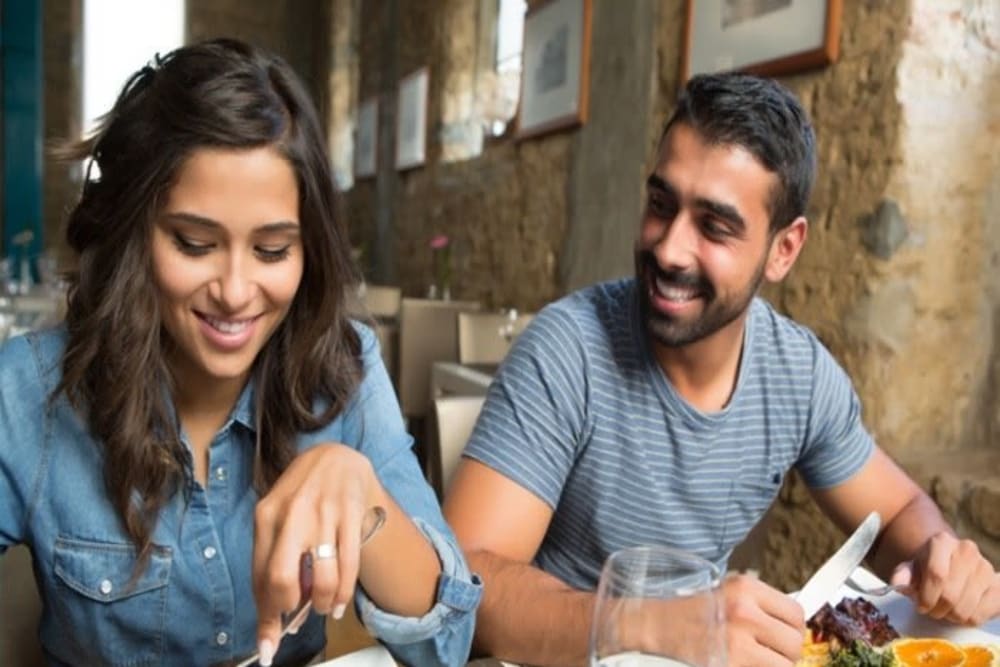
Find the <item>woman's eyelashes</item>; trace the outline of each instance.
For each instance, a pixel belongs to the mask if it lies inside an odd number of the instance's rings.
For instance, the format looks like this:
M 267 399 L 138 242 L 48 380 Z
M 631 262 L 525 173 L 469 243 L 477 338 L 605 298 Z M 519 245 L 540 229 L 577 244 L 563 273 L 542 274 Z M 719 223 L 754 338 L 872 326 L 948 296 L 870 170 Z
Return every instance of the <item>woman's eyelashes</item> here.
M 286 259 L 290 253 L 291 244 L 287 244 L 283 246 L 274 248 L 268 247 L 255 247 L 255 251 L 261 260 L 267 262 L 277 262 Z
M 175 246 L 184 254 L 194 257 L 203 256 L 214 250 L 216 243 L 197 241 L 177 232 L 173 234 Z M 264 246 L 260 245 L 254 246 L 254 252 L 262 262 L 277 262 L 285 259 L 290 255 L 291 243 L 277 246 Z
M 214 247 L 214 243 L 209 243 L 199 242 L 189 238 L 178 232 L 174 232 L 173 236 L 175 245 L 182 253 L 192 256 L 201 256 L 207 254 Z

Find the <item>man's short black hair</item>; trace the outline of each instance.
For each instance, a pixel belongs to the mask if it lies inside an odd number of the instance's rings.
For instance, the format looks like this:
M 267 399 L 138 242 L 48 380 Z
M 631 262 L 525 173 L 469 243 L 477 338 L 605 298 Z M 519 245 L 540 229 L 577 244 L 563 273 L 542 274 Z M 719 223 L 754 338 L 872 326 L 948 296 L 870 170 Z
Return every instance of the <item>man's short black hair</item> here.
M 781 230 L 804 213 L 814 181 L 816 168 L 815 135 L 806 113 L 797 99 L 788 89 L 773 80 L 744 74 L 725 73 L 697 75 L 688 81 L 678 100 L 676 108 L 664 128 L 661 141 L 675 124 L 682 123 L 692 127 L 709 143 L 737 145 L 749 151 L 769 170 L 776 173 L 779 181 L 769 204 L 771 233 Z

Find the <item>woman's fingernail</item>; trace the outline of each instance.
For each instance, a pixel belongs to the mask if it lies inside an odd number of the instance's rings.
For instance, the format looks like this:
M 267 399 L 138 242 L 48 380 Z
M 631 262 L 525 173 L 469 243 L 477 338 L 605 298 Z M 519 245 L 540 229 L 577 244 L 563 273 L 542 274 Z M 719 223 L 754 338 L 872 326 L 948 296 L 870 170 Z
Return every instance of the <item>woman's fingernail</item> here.
M 258 662 L 261 667 L 271 667 L 275 653 L 275 649 L 273 643 L 269 639 L 265 639 L 259 642 L 258 651 L 260 656 Z
M 346 610 L 346 604 L 342 603 L 336 606 L 333 611 L 333 615 L 334 619 L 339 620 L 343 617 Z

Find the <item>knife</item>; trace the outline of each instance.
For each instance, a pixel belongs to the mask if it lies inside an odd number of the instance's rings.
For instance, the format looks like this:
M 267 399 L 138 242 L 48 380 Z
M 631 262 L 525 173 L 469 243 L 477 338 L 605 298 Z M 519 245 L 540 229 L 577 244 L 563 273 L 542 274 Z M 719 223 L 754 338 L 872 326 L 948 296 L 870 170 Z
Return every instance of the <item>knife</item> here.
M 881 522 L 878 512 L 871 512 L 845 542 L 814 574 L 805 584 L 794 598 L 803 608 L 808 621 L 832 596 L 844 583 L 849 576 L 860 564 L 878 536 Z

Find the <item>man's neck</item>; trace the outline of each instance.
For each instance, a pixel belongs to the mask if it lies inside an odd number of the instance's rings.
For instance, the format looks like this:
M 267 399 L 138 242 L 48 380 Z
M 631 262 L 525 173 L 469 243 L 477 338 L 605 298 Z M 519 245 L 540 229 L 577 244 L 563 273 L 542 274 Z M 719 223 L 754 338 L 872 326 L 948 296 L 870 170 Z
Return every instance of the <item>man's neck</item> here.
M 740 316 L 708 337 L 681 347 L 666 347 L 652 340 L 653 355 L 669 381 L 681 397 L 694 407 L 704 412 L 714 412 L 722 410 L 729 402 L 737 384 L 748 310 Z

